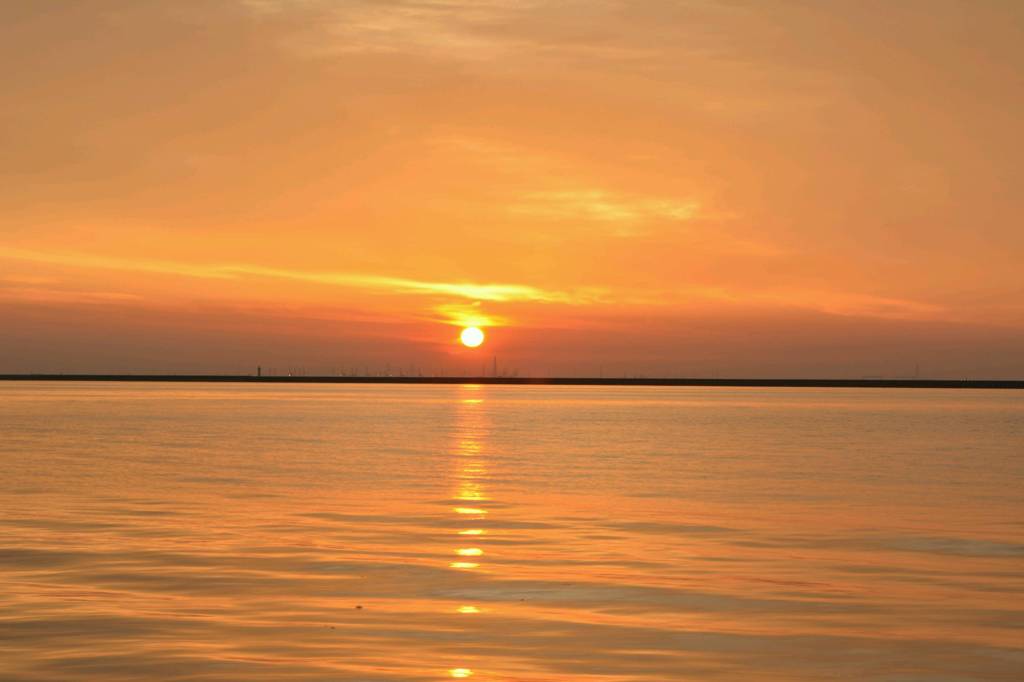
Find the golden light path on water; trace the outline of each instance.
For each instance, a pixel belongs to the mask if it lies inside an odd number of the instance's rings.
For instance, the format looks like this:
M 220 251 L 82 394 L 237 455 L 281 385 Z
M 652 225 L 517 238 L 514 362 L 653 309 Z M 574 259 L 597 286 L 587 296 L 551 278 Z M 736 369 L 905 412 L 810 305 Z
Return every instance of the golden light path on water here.
M 453 498 L 458 505 L 454 511 L 459 522 L 478 521 L 486 517 L 487 510 L 481 506 L 488 498 L 484 489 L 487 476 L 486 455 L 486 437 L 490 425 L 485 411 L 482 387 L 478 385 L 462 385 L 460 389 L 460 397 L 456 405 L 455 427 L 454 431 L 455 441 L 452 453 L 455 487 Z M 485 553 L 482 548 L 457 546 L 454 551 L 458 557 L 482 557 Z M 473 570 L 481 568 L 481 562 L 460 560 L 449 563 L 450 568 L 457 570 Z M 467 678 L 478 672 L 465 666 L 449 670 L 452 677 Z M 460 536 L 483 536 L 485 532 L 482 528 L 459 528 L 455 533 Z M 461 614 L 479 614 L 482 610 L 475 604 L 464 604 L 456 610 Z

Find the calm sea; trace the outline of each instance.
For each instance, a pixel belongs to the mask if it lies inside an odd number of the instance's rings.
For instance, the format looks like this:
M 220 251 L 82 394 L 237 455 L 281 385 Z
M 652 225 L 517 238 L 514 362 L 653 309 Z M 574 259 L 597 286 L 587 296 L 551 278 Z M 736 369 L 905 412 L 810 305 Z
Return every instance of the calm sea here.
M 1024 679 L 1024 393 L 1009 391 L 563 387 L 1 383 L 0 393 L 0 673 L 2 682 L 102 680 L 305 681 L 439 681 L 449 679 L 596 682 L 864 680 L 902 682 Z

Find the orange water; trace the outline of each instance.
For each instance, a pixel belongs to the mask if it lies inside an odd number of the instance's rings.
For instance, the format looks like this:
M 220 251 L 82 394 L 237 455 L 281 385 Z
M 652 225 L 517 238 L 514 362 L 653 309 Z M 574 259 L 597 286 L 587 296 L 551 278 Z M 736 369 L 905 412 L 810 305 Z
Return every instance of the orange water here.
M 1022 679 L 1024 656 L 1024 392 L 799 389 L 61 384 L 2 383 L 0 392 L 0 681 L 45 680 L 565 680 L 571 682 L 697 680 L 879 680 L 903 682 Z

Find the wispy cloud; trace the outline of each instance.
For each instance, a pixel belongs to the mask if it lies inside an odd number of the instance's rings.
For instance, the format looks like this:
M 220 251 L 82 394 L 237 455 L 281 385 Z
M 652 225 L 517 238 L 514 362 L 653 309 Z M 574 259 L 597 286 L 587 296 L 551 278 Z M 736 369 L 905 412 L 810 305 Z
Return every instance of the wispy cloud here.
M 735 20 L 742 12 L 724 11 L 714 0 L 689 1 L 684 12 L 690 21 L 680 21 L 679 8 L 653 6 L 632 14 L 631 21 L 621 22 L 623 4 L 614 0 L 390 0 L 239 0 L 241 5 L 262 16 L 303 16 L 310 27 L 299 42 L 291 41 L 291 48 L 319 55 L 402 54 L 523 73 L 547 65 L 606 72 L 616 69 L 640 70 L 649 76 L 655 70 L 677 69 L 681 56 L 706 60 L 710 51 L 700 25 L 725 14 Z M 680 41 L 681 26 L 689 29 Z
M 425 2 L 404 0 L 377 2 L 362 0 L 339 2 L 331 0 L 242 0 L 243 5 L 262 15 L 270 15 L 299 12 L 315 17 L 316 31 L 309 34 L 300 49 L 319 54 L 388 53 L 406 53 L 468 61 L 480 61 L 501 57 L 516 45 L 517 40 L 492 28 L 510 23 L 511 17 L 537 8 L 541 3 L 524 0 L 476 0 L 469 2 L 454 0 L 433 0 Z
M 923 319 L 948 318 L 953 313 L 945 307 L 922 301 L 854 292 L 828 291 L 796 288 L 751 290 L 729 286 L 685 286 L 664 290 L 621 288 L 614 293 L 603 287 L 590 287 L 567 290 L 546 289 L 524 284 L 458 282 L 443 282 L 364 274 L 287 269 L 250 264 L 192 264 L 168 261 L 134 260 L 76 253 L 46 253 L 0 246 L 0 259 L 5 259 L 75 267 L 137 272 L 216 280 L 243 280 L 247 278 L 260 278 L 319 284 L 381 294 L 432 297 L 432 310 L 449 324 L 499 326 L 509 322 L 504 318 L 482 308 L 482 303 L 530 303 L 580 305 L 628 305 L 657 308 L 674 307 L 683 310 L 693 307 L 714 306 L 768 308 L 790 307 L 838 315 L 892 319 Z M 16 286 L 7 288 L 4 298 L 74 302 L 108 302 L 137 300 L 138 296 L 129 293 L 85 291 L 81 292 L 46 289 L 36 286 Z
M 78 267 L 166 274 L 193 278 L 235 280 L 249 277 L 287 280 L 366 290 L 382 293 L 462 298 L 477 301 L 502 302 L 581 303 L 591 301 L 599 294 L 596 290 L 575 292 L 545 289 L 523 284 L 457 282 L 441 282 L 364 274 L 287 269 L 250 264 L 194 264 L 166 261 L 124 259 L 84 254 L 48 253 L 0 247 L 0 258 Z
M 690 289 L 684 292 L 662 292 L 659 299 L 666 304 L 684 301 L 717 303 L 723 305 L 735 305 L 766 308 L 790 308 L 814 311 L 831 315 L 888 319 L 924 320 L 942 318 L 949 319 L 951 312 L 946 307 L 928 302 L 890 296 L 849 292 L 793 288 L 742 290 L 725 287 L 710 287 L 701 289 Z
M 616 296 L 612 303 L 636 307 L 672 308 L 682 311 L 705 310 L 761 310 L 796 309 L 833 315 L 870 318 L 915 320 L 952 319 L 954 313 L 947 307 L 929 302 L 891 296 L 808 288 L 758 288 L 723 285 L 679 286 L 667 289 L 654 289 Z
M 0 299 L 24 302 L 41 303 L 101 304 L 136 302 L 142 300 L 142 296 L 121 292 L 97 291 L 81 291 L 32 287 L 12 287 L 10 288 L 0 288 Z
M 570 190 L 533 192 L 523 197 L 522 201 L 511 206 L 510 211 L 544 219 L 565 220 L 582 220 L 595 221 L 612 225 L 616 234 L 628 236 L 638 231 L 643 223 L 655 220 L 686 221 L 695 218 L 698 214 L 700 206 L 696 200 L 679 200 L 666 198 L 630 197 L 592 188 Z
M 800 292 L 786 294 L 781 294 L 777 297 L 786 302 L 804 307 L 816 308 L 825 313 L 848 316 L 893 319 L 935 319 L 941 317 L 948 319 L 949 311 L 943 306 L 925 302 L 902 298 L 852 293 Z
M 0 282 L 17 285 L 25 285 L 32 286 L 53 284 L 59 281 L 56 277 L 29 275 L 24 275 L 16 274 L 14 275 L 0 275 Z
M 592 172 L 569 159 L 560 157 L 548 150 L 541 150 L 470 136 L 449 135 L 434 138 L 433 143 L 447 152 L 463 155 L 492 170 L 499 169 L 506 177 L 505 186 L 514 188 L 504 202 L 504 209 L 512 214 L 542 221 L 570 221 L 601 226 L 612 235 L 631 236 L 653 230 L 655 226 L 704 219 L 722 220 L 735 217 L 718 210 L 710 211 L 694 196 L 662 196 L 624 191 L 592 177 Z
M 432 309 L 444 322 L 463 327 L 469 326 L 486 327 L 504 326 L 509 323 L 506 318 L 483 311 L 479 301 L 465 302 L 439 304 Z

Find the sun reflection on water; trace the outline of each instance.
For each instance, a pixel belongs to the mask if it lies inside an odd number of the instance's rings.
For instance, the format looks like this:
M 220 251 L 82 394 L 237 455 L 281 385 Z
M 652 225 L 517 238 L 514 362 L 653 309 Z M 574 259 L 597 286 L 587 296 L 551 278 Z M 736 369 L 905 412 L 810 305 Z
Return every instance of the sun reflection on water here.
M 478 508 L 462 507 L 456 507 L 455 509 L 456 513 L 466 515 L 476 515 L 481 516 L 487 514 L 486 510 Z
M 453 562 L 449 564 L 449 567 L 457 569 L 474 569 L 479 567 L 481 565 L 479 563 L 469 562 Z
M 462 386 L 464 398 L 457 403 L 452 454 L 452 479 L 454 487 L 452 497 L 460 505 L 453 508 L 457 518 L 473 523 L 456 531 L 458 536 L 471 536 L 482 539 L 487 532 L 477 525 L 489 514 L 484 504 L 489 500 L 486 487 L 488 477 L 487 442 L 486 438 L 489 428 L 489 416 L 485 408 L 484 393 L 481 386 Z M 452 550 L 461 559 L 448 564 L 452 570 L 474 570 L 480 568 L 480 562 L 464 560 L 482 557 L 486 554 L 483 548 L 476 546 L 469 547 L 456 545 Z M 452 678 L 468 678 L 474 674 L 470 668 L 454 668 L 447 671 Z M 462 604 L 455 609 L 458 614 L 480 614 L 482 609 L 472 604 Z

